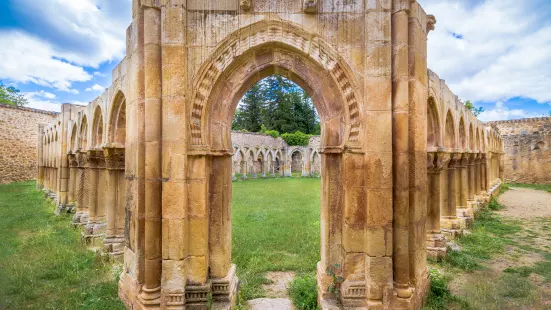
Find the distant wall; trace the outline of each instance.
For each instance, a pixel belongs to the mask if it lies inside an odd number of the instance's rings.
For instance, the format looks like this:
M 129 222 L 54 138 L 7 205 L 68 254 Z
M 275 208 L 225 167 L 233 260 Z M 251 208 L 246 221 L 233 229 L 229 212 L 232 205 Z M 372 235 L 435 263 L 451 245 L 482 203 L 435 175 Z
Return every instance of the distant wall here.
M 543 118 L 535 118 L 515 120 L 490 122 L 487 124 L 498 127 L 504 142 L 505 154 L 505 180 L 511 182 L 542 184 L 551 184 L 551 117 L 545 117 Z
M 38 128 L 39 124 L 46 124 L 52 121 L 58 113 L 20 107 L 16 107 L 8 105 L 0 104 L 0 184 L 4 184 L 19 181 L 24 181 L 36 178 L 37 168 L 37 156 Z

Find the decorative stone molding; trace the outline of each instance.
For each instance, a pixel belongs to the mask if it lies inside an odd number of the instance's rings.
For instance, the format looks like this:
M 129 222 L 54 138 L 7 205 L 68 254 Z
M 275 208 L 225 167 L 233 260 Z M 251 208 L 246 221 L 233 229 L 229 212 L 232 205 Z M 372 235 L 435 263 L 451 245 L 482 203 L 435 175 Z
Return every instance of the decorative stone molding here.
M 305 13 L 317 13 L 318 11 L 318 0 L 304 0 L 303 3 L 303 9 Z
M 104 148 L 104 151 L 105 165 L 108 170 L 124 170 L 125 166 L 125 149 L 123 148 L 115 148 L 107 147 L 109 148 Z
M 434 15 L 428 15 L 427 18 L 427 24 L 426 29 L 427 33 L 435 29 L 436 19 Z
M 245 11 L 249 11 L 251 9 L 252 5 L 252 3 L 251 5 L 252 0 L 240 0 L 240 5 L 241 9 Z

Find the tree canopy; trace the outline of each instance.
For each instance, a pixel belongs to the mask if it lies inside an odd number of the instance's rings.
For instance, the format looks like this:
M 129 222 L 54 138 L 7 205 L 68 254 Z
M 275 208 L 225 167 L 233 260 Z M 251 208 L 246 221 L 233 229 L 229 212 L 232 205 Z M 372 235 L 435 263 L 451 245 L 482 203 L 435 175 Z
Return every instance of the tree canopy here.
M 20 95 L 20 90 L 12 86 L 8 87 L 4 85 L 2 81 L 0 81 L 0 103 L 5 104 L 16 106 L 24 106 L 28 104 L 28 100 L 21 94 Z
M 320 135 L 320 127 L 319 118 L 311 99 L 307 93 L 295 83 L 279 75 L 274 75 L 260 81 L 251 87 L 249 91 L 245 94 L 238 107 L 235 113 L 231 129 L 252 132 L 261 132 L 276 137 L 282 134 L 296 134 L 299 132 L 304 135 Z

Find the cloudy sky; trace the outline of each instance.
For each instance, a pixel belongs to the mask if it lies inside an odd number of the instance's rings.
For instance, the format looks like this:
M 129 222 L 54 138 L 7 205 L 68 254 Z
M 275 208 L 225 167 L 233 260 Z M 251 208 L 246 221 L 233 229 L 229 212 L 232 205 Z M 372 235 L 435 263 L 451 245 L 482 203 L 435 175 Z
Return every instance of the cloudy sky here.
M 429 35 L 429 67 L 440 75 L 457 95 L 465 100 L 469 99 L 487 110 L 479 117 L 484 120 L 508 119 L 548 115 L 551 108 L 551 0 L 418 0 L 428 13 L 436 15 L 437 21 L 436 30 Z M 0 0 L 0 78 L 5 84 L 17 86 L 29 99 L 31 107 L 59 111 L 59 103 L 66 102 L 83 104 L 98 96 L 111 81 L 111 71 L 125 55 L 125 31 L 131 21 L 131 0 Z

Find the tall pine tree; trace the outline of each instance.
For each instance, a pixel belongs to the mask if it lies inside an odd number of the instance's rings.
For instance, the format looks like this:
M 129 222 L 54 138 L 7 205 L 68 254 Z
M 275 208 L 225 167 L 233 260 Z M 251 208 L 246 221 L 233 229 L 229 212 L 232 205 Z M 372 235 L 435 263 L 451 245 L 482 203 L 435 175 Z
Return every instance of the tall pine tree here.
M 292 133 L 299 131 L 308 134 L 319 134 L 319 119 L 311 99 L 305 91 L 293 82 L 279 75 L 274 75 L 260 81 L 252 87 L 245 95 L 236 111 L 232 126 L 234 130 L 245 130 L 253 132 L 258 132 L 263 124 L 267 130 L 275 130 L 281 133 Z

